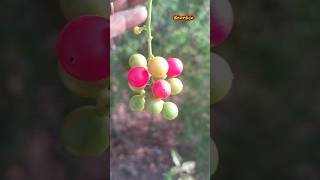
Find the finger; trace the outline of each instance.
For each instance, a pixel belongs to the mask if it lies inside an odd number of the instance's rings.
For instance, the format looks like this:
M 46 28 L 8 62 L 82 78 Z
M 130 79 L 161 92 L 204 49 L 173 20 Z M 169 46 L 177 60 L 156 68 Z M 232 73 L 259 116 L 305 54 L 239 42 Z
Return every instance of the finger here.
M 124 33 L 127 29 L 133 28 L 133 27 L 138 25 L 142 23 L 146 20 L 147 16 L 147 11 L 145 7 L 138 7 L 131 10 L 122 11 L 114 14 L 115 15 L 110 16 L 110 38 L 112 38 L 119 35 Z
M 114 0 L 113 2 L 114 8 L 114 12 L 121 11 L 119 10 L 129 9 L 127 8 L 132 7 L 140 3 L 142 3 L 146 1 L 144 0 Z

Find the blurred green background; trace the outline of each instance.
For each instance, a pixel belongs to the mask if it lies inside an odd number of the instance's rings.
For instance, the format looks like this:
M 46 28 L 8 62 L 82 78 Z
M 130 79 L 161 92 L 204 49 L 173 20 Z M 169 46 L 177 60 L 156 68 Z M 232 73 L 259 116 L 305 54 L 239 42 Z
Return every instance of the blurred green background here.
M 1 114 L 0 139 L 0 179 L 13 180 L 21 180 L 30 179 L 35 180 L 86 179 L 106 179 L 108 176 L 107 162 L 106 155 L 93 159 L 79 159 L 74 157 L 65 151 L 64 147 L 60 140 L 60 133 L 64 118 L 67 113 L 76 108 L 83 105 L 94 104 L 96 100 L 89 100 L 83 99 L 75 95 L 65 88 L 58 75 L 57 62 L 55 51 L 55 46 L 58 35 L 63 27 L 68 21 L 63 17 L 59 7 L 59 1 L 55 0 L 39 1 L 41 0 L 1 0 L 0 5 L 0 75 L 1 83 L 0 88 L 1 96 L 0 100 Z
M 319 46 L 320 30 L 319 1 L 302 1 L 292 0 L 288 1 L 268 0 L 245 0 L 239 1 L 231 0 L 235 15 L 235 22 L 233 31 L 227 41 L 214 51 L 226 59 L 234 72 L 234 78 L 233 87 L 227 97 L 215 105 L 215 112 L 213 126 L 213 134 L 220 153 L 220 163 L 215 179 L 238 180 L 267 180 L 271 179 L 306 180 L 315 180 L 320 179 L 319 169 L 320 165 L 319 123 L 320 91 L 319 81 L 320 75 L 320 61 Z
M 159 116 L 152 116 L 146 113 L 132 113 L 127 106 L 129 99 L 133 94 L 128 87 L 127 82 L 127 72 L 129 71 L 128 60 L 131 55 L 138 52 L 147 56 L 147 47 L 146 32 L 139 36 L 135 36 L 131 31 L 118 38 L 114 39 L 114 44 L 111 53 L 111 88 L 112 106 L 111 115 L 112 119 L 111 132 L 111 178 L 118 179 L 159 179 L 163 179 L 163 174 L 170 169 L 173 164 L 170 158 L 170 150 L 175 149 L 180 153 L 184 160 L 193 160 L 197 162 L 196 179 L 209 179 L 209 142 L 210 101 L 209 97 L 210 83 L 210 44 L 209 33 L 210 29 L 209 4 L 210 0 L 188 0 L 180 1 L 176 0 L 168 2 L 154 0 L 152 22 L 153 50 L 153 54 L 166 58 L 173 57 L 177 57 L 182 60 L 184 67 L 184 72 L 180 78 L 184 85 L 183 93 L 169 99 L 176 103 L 180 111 L 179 116 L 175 122 L 170 122 L 163 119 Z M 187 22 L 179 22 L 171 20 L 175 14 L 184 15 L 193 15 L 195 20 Z M 143 153 L 143 157 L 139 158 L 139 154 L 135 149 L 142 149 Z M 161 156 L 147 152 L 152 151 L 160 152 Z M 122 170 L 124 165 L 127 170 Z M 134 166 L 129 166 L 132 162 Z M 163 162 L 160 158 L 164 158 Z M 126 171 L 129 171 L 126 176 Z M 164 136 L 160 138 L 157 136 Z

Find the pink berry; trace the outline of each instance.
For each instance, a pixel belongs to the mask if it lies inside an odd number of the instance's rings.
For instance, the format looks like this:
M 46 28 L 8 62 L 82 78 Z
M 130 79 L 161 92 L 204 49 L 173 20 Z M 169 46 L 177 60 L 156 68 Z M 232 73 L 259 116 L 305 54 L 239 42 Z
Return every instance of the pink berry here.
M 233 14 L 233 10 L 231 4 L 228 0 L 215 0 L 211 2 L 210 15 L 211 13 L 210 20 L 211 18 L 210 25 L 210 39 L 211 47 L 217 47 L 223 43 L 226 40 L 230 33 L 232 29 L 234 20 Z
M 150 76 L 146 68 L 142 67 L 140 67 L 136 66 L 136 67 L 131 68 L 129 72 L 128 73 L 128 81 L 130 85 L 136 88 L 141 88 L 145 87 L 148 82 L 150 78 Z
M 102 17 L 96 16 L 82 16 L 73 20 L 65 26 L 59 37 L 57 44 L 57 53 L 59 61 L 62 67 L 66 72 L 77 80 L 93 82 L 94 81 L 106 80 L 110 76 L 109 49 L 109 23 L 107 19 Z
M 168 61 L 169 69 L 167 73 L 168 77 L 176 77 L 180 75 L 182 73 L 183 69 L 183 65 L 180 59 L 176 58 L 170 58 L 166 61 Z
M 171 93 L 171 88 L 170 84 L 167 81 L 163 80 L 156 80 L 158 81 L 154 82 L 152 89 L 153 94 L 155 98 L 160 99 L 165 99 L 169 97 Z

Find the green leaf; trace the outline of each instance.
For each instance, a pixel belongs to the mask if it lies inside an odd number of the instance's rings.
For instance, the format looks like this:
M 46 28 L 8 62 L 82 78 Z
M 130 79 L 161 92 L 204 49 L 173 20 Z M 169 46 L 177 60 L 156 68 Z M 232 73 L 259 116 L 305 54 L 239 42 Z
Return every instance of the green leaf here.
M 164 177 L 165 175 L 164 179 L 167 180 L 173 180 L 173 177 L 169 174 L 165 174 Z
M 171 168 L 169 173 L 171 176 L 175 176 L 179 174 L 181 170 L 181 168 L 177 166 Z
M 176 166 L 181 166 L 182 158 L 175 150 L 171 150 L 171 155 L 173 162 Z

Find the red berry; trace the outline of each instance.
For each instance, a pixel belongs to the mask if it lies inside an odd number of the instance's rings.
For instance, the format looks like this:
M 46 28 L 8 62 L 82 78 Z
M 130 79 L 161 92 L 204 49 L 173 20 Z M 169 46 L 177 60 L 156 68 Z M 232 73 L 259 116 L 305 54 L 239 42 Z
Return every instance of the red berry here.
M 152 91 L 155 98 L 161 99 L 165 99 L 169 97 L 171 93 L 171 87 L 169 83 L 167 81 L 163 80 L 159 80 L 157 81 L 153 84 Z
M 210 7 L 211 12 L 211 16 L 210 27 L 211 31 L 210 32 L 210 39 L 211 47 L 216 47 L 226 40 L 230 33 L 233 25 L 233 12 L 232 7 L 229 1 L 230 0 L 214 0 L 211 4 L 211 9 Z
M 180 75 L 182 73 L 183 69 L 183 65 L 181 61 L 182 60 L 180 60 L 177 58 L 170 58 L 166 61 L 168 61 L 169 69 L 167 73 L 168 77 L 176 77 Z
M 57 51 L 59 62 L 65 71 L 69 74 L 76 79 L 83 81 L 96 81 L 103 80 L 109 78 L 110 73 L 109 56 L 109 24 L 108 20 L 102 17 L 96 16 L 82 16 L 75 19 L 66 25 L 63 30 L 59 37 L 57 45 Z
M 130 85 L 136 88 L 141 88 L 145 87 L 148 82 L 150 78 L 150 76 L 146 68 L 142 67 L 140 67 L 136 66 L 136 67 L 131 68 L 129 72 L 128 73 L 128 81 Z

